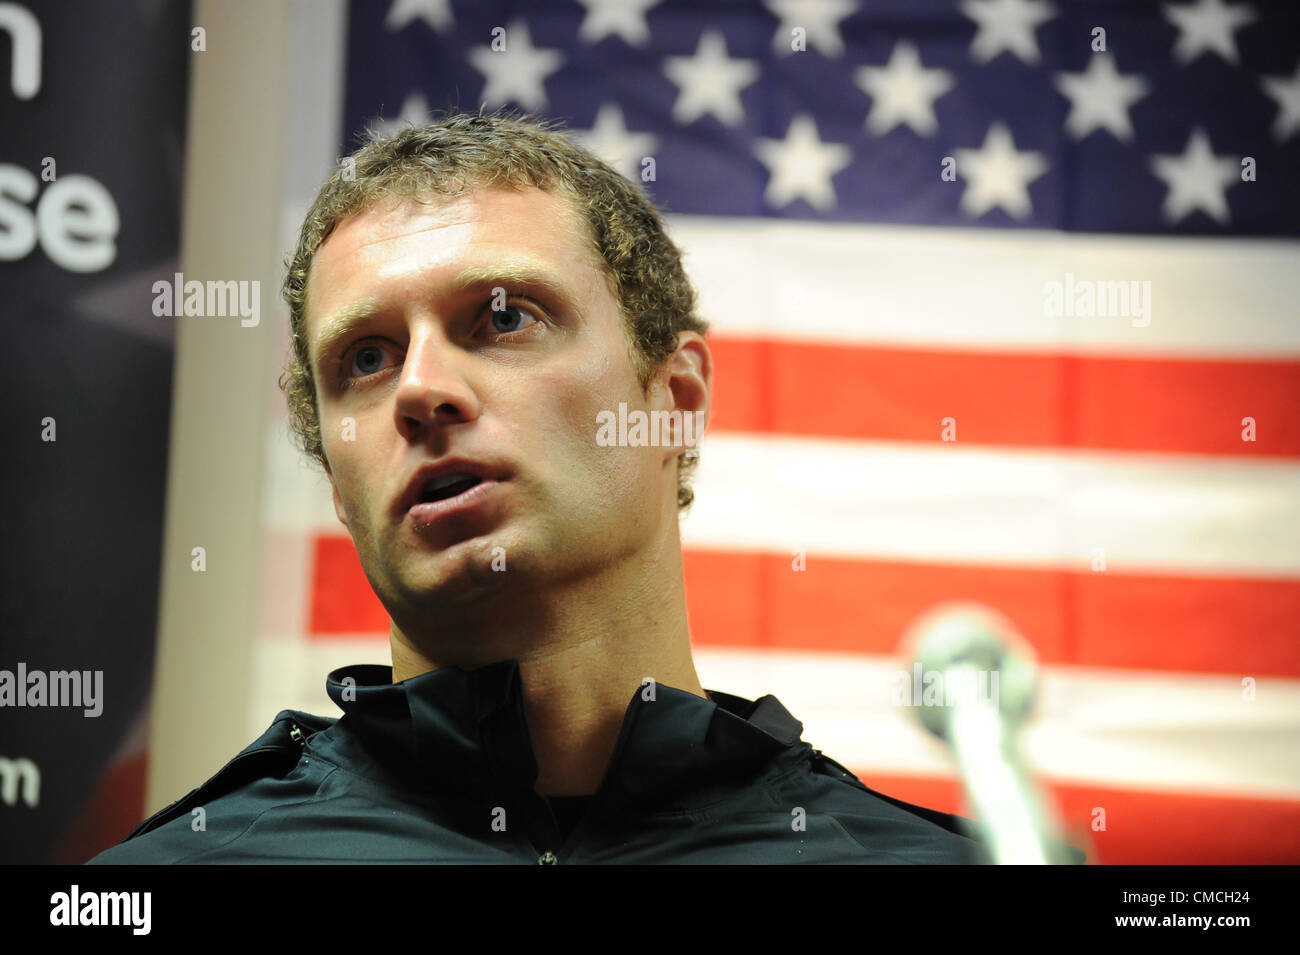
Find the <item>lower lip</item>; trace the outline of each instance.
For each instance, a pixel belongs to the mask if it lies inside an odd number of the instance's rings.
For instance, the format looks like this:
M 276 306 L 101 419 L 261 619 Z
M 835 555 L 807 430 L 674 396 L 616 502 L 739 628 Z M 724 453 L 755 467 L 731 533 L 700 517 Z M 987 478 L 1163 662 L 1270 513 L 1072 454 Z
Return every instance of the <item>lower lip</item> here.
M 494 480 L 483 480 L 472 488 L 454 497 L 439 501 L 419 503 L 411 507 L 407 513 L 413 524 L 417 528 L 431 525 L 452 515 L 468 512 L 488 500 L 497 490 L 499 482 Z

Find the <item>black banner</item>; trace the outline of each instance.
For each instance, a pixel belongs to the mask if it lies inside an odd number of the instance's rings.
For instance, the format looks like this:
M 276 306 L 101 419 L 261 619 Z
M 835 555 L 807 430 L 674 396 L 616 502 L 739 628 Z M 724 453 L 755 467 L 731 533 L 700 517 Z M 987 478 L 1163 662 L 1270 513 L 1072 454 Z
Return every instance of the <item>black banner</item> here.
M 189 65 L 190 51 L 190 3 L 0 2 L 0 309 L 7 346 L 0 406 L 5 461 L 0 476 L 5 521 L 0 596 L 0 863 L 78 863 L 121 839 L 144 813 L 145 752 L 155 644 L 173 366 L 172 323 L 153 316 L 151 286 L 177 272 Z

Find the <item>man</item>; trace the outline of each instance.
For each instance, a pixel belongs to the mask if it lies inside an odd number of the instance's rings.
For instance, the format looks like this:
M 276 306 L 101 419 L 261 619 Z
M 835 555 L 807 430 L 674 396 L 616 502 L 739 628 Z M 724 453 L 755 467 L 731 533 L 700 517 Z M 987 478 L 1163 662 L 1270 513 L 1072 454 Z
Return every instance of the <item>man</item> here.
M 690 421 L 707 418 L 714 371 L 692 288 L 657 212 L 631 183 L 545 125 L 505 116 L 455 116 L 369 143 L 327 181 L 306 219 L 284 288 L 291 312 L 293 353 L 282 379 L 297 436 L 330 477 L 336 513 L 351 535 L 368 580 L 389 614 L 392 667 L 355 666 L 331 673 L 327 690 L 346 715 L 337 720 L 288 711 L 209 782 L 152 818 L 93 862 L 419 861 L 440 862 L 958 862 L 976 857 L 956 818 L 877 795 L 800 738 L 802 727 L 773 696 L 751 701 L 702 687 L 691 658 L 677 517 L 692 502 Z M 599 441 L 599 423 L 624 409 L 672 422 L 668 441 Z

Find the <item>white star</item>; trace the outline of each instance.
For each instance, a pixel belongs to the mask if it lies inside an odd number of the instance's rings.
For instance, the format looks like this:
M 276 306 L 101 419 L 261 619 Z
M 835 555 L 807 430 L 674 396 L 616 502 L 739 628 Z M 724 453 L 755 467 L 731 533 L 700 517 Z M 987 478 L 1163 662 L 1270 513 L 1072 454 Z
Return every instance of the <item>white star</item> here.
M 475 47 L 468 54 L 468 60 L 487 78 L 482 96 L 483 105 L 492 106 L 512 101 L 528 109 L 537 110 L 546 107 L 547 99 L 544 84 L 546 77 L 560 69 L 565 59 L 558 50 L 533 48 L 527 23 L 517 19 L 508 24 L 503 35 L 505 45 L 503 50 L 497 51 L 488 46 Z
M 1035 32 L 1038 26 L 1055 16 L 1055 8 L 1043 0 L 965 0 L 961 5 L 962 13 L 977 23 L 977 32 L 972 42 L 971 54 L 978 62 L 987 63 L 1003 51 L 1010 51 L 1028 64 L 1038 63 L 1040 55 Z
M 895 46 L 889 61 L 884 67 L 860 67 L 854 76 L 860 88 L 873 98 L 872 107 L 866 121 L 867 128 L 876 135 L 882 135 L 898 125 L 905 123 L 919 135 L 932 136 L 939 126 L 933 108 L 934 100 L 948 92 L 955 85 L 950 73 L 941 69 L 925 69 L 922 65 L 917 49 L 910 41 L 898 41 Z
M 579 38 L 587 43 L 595 43 L 612 34 L 619 34 L 630 46 L 646 45 L 651 35 L 645 19 L 646 11 L 661 0 L 578 0 L 587 10 L 579 30 Z
M 958 176 L 968 183 L 961 200 L 962 211 L 976 219 L 998 205 L 1015 219 L 1024 219 L 1033 211 L 1027 185 L 1045 173 L 1048 165 L 1039 152 L 1017 152 L 1010 130 L 1005 124 L 998 122 L 991 125 L 981 149 L 955 149 Z
M 835 207 L 837 200 L 830 179 L 852 161 L 852 151 L 847 145 L 821 142 L 815 121 L 811 115 L 805 113 L 794 116 L 784 140 L 760 139 L 755 148 L 758 157 L 771 171 L 764 198 L 770 207 L 779 208 L 801 197 L 817 210 L 826 211 Z
M 385 19 L 385 28 L 390 31 L 399 31 L 416 18 L 422 19 L 436 32 L 441 33 L 455 24 L 450 7 L 450 0 L 393 0 Z
M 1133 103 L 1147 94 L 1149 87 L 1141 77 L 1134 75 L 1124 76 L 1119 73 L 1114 60 L 1109 54 L 1093 54 L 1085 73 L 1058 73 L 1055 85 L 1059 92 L 1070 100 L 1071 109 L 1065 125 L 1068 132 L 1076 139 L 1081 139 L 1096 129 L 1106 129 L 1120 140 L 1132 140 L 1134 132 L 1128 112 Z
M 1213 155 L 1207 134 L 1199 126 L 1193 130 L 1182 156 L 1162 155 L 1153 156 L 1150 163 L 1153 174 L 1163 180 L 1168 188 L 1162 211 L 1168 221 L 1176 223 L 1199 208 L 1222 225 L 1229 220 L 1229 209 L 1225 195 L 1226 188 L 1239 182 L 1240 167 L 1238 160 L 1232 157 L 1221 158 Z
M 1278 103 L 1279 111 L 1274 123 L 1273 132 L 1276 138 L 1280 141 L 1287 139 L 1300 129 L 1300 63 L 1299 61 L 1293 77 L 1261 77 L 1261 84 L 1265 92 Z
M 710 112 L 724 125 L 738 126 L 744 121 L 744 110 L 740 100 L 740 90 L 758 78 L 761 69 L 753 60 L 729 59 L 723 34 L 719 31 L 711 30 L 702 34 L 694 57 L 674 56 L 665 58 L 664 74 L 681 88 L 672 111 L 673 119 L 683 126 Z
M 793 28 L 801 28 L 805 31 L 808 46 L 818 48 L 825 57 L 837 57 L 844 51 L 844 45 L 839 30 L 839 22 L 855 11 L 855 0 L 765 0 L 767 8 L 781 20 L 774 35 L 773 47 L 779 52 L 788 54 L 793 52 L 791 45 Z
M 1230 63 L 1237 63 L 1238 56 L 1233 32 L 1256 19 L 1257 15 L 1248 5 L 1241 4 L 1230 7 L 1224 5 L 1223 0 L 1198 0 L 1196 7 L 1164 5 L 1164 17 L 1179 29 L 1180 34 L 1174 47 L 1174 53 L 1185 66 L 1205 51 L 1217 53 Z
M 574 130 L 574 138 L 582 145 L 614 168 L 621 174 L 633 182 L 640 182 L 641 161 L 646 157 L 652 155 L 657 145 L 657 138 L 651 134 L 629 132 L 621 108 L 615 103 L 605 103 L 599 109 L 592 128 L 588 130 Z
M 430 118 L 428 105 L 424 94 L 416 92 L 408 95 L 403 104 L 400 114 L 392 119 L 376 119 L 370 124 L 371 128 L 385 136 L 392 136 L 408 125 L 421 126 L 427 124 Z

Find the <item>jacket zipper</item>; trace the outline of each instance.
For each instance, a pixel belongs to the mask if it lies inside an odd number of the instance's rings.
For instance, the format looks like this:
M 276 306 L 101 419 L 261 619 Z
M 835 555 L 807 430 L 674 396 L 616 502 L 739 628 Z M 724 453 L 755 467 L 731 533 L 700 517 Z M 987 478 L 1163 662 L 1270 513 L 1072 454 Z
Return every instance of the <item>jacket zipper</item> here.
M 208 784 L 205 783 L 142 821 L 128 834 L 127 840 L 151 831 L 173 820 L 194 804 L 189 802 Z M 229 760 L 207 783 L 211 783 L 221 778 L 235 766 L 252 757 L 276 748 L 271 745 L 249 753 L 241 753 Z M 290 736 L 305 752 L 306 738 L 305 733 L 299 725 L 291 722 Z

